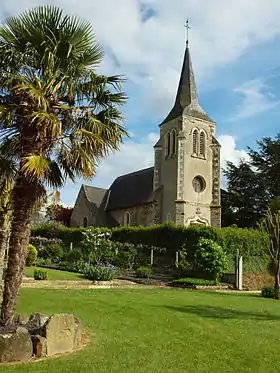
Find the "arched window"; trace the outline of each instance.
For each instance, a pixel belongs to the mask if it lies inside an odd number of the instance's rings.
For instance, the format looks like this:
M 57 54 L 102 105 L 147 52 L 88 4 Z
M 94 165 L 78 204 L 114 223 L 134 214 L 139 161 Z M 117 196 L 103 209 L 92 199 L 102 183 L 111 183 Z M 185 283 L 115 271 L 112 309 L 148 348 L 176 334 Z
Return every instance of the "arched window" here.
M 86 217 L 84 217 L 83 222 L 83 226 L 85 229 L 88 225 L 88 218 Z
M 171 136 L 169 132 L 166 135 L 166 157 L 169 157 L 170 156 L 171 144 Z
M 171 154 L 174 155 L 176 154 L 176 131 L 174 130 L 172 131 L 171 140 Z
M 130 213 L 129 212 L 125 212 L 124 217 L 124 226 L 129 226 L 130 224 Z
M 198 132 L 196 128 L 193 132 L 193 153 L 194 155 L 198 155 Z
M 202 130 L 200 133 L 200 138 L 199 151 L 199 155 L 205 157 L 206 149 L 206 137 L 204 132 Z

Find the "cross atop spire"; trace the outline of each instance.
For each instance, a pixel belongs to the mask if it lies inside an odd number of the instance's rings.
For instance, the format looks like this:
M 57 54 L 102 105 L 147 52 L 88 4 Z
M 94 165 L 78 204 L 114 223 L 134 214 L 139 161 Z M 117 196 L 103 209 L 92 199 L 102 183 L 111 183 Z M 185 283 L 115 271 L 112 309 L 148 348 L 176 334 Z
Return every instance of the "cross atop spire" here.
M 189 31 L 191 28 L 189 24 L 189 19 L 187 18 L 185 26 L 186 30 L 186 42 L 188 46 L 189 43 Z

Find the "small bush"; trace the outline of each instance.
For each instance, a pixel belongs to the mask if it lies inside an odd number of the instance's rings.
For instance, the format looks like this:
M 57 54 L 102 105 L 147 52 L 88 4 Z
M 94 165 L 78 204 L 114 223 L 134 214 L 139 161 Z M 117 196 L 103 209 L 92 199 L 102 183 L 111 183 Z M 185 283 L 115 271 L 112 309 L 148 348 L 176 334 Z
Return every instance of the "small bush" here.
M 47 271 L 45 270 L 39 270 L 35 269 L 34 272 L 34 280 L 47 280 Z
M 171 282 L 171 285 L 174 286 L 188 286 L 192 287 L 199 286 L 216 286 L 220 283 L 214 280 L 208 280 L 196 278 L 179 278 L 181 279 L 176 279 Z
M 37 258 L 36 265 L 39 266 L 48 266 L 52 264 L 52 260 L 47 258 L 48 259 L 41 258 Z
M 152 274 L 152 270 L 150 268 L 146 267 L 140 267 L 135 271 L 136 277 L 141 278 L 150 278 Z
M 275 296 L 275 290 L 273 286 L 266 286 L 262 289 L 261 294 L 261 296 L 265 298 L 274 298 Z
M 98 263 L 103 262 L 107 263 L 108 262 L 112 263 L 114 260 L 117 252 L 117 248 L 114 242 L 109 239 L 110 233 L 104 233 L 101 229 L 93 228 L 88 228 L 83 234 L 83 239 L 81 247 L 82 251 L 83 257 L 89 259 L 90 263 Z
M 195 255 L 195 265 L 197 269 L 202 271 L 212 279 L 218 281 L 223 273 L 227 268 L 228 263 L 226 254 L 223 248 L 217 244 L 217 243 L 210 239 L 201 238 L 198 243 L 198 249 Z
M 85 269 L 90 265 L 85 262 L 86 261 L 80 260 L 71 264 L 67 263 L 68 262 L 60 263 L 60 265 L 64 265 L 67 270 L 71 272 L 79 273 L 83 274 Z
M 137 250 L 135 246 L 135 245 L 128 243 L 121 243 L 117 242 L 115 243 L 117 250 L 114 262 L 115 263 L 117 267 L 124 269 L 133 269 L 135 264 L 135 262 L 137 255 Z
M 28 246 L 28 250 L 26 260 L 26 266 L 32 266 L 36 263 L 38 252 L 35 246 L 34 246 L 30 244 Z
M 106 265 L 100 264 L 96 266 L 92 266 L 88 265 L 84 267 L 83 272 L 84 276 L 88 279 L 92 281 L 111 281 L 117 278 L 120 274 L 119 270 L 115 267 L 111 265 Z
M 74 249 L 70 251 L 69 251 L 65 254 L 63 258 L 65 262 L 72 263 L 82 260 L 82 253 L 80 249 Z
M 51 263 L 58 263 L 61 259 L 63 255 L 63 247 L 58 243 L 49 243 L 51 244 L 46 244 L 39 249 L 38 256 L 41 258 L 45 259 L 49 259 L 53 262 Z

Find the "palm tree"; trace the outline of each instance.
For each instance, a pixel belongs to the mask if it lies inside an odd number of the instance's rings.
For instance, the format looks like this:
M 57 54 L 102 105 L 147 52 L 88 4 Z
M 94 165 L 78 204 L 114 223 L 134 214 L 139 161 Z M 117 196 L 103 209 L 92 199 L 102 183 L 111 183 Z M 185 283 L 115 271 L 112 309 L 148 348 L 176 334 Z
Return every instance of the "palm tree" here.
M 13 215 L 8 261 L 1 314 L 2 321 L 6 326 L 13 323 L 17 295 L 20 288 L 30 232 L 30 221 L 32 212 L 37 200 L 44 192 L 46 186 L 56 189 L 64 185 L 67 178 L 75 181 L 77 177 L 92 178 L 99 162 L 109 151 L 118 150 L 123 137 L 128 134 L 121 124 L 124 119 L 119 108 L 127 99 L 121 89 L 123 79 L 119 76 L 105 76 L 96 74 L 95 69 L 102 61 L 103 53 L 100 47 L 96 44 L 91 25 L 74 17 L 66 15 L 58 7 L 46 6 L 35 8 L 16 17 L 8 18 L 4 26 L 0 28 L 0 121 L 2 128 L 0 132 L 0 141 L 8 154 L 18 158 L 18 170 L 12 191 Z

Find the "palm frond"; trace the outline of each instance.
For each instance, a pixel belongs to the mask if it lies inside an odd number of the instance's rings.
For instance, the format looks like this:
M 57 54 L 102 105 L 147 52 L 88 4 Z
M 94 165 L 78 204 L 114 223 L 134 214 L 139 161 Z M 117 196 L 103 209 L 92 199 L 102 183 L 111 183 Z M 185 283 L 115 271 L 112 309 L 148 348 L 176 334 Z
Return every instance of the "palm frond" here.
M 50 160 L 46 157 L 34 154 L 29 154 L 31 155 L 25 156 L 22 160 L 22 169 L 25 174 L 33 179 L 39 179 L 43 177 L 50 169 Z

